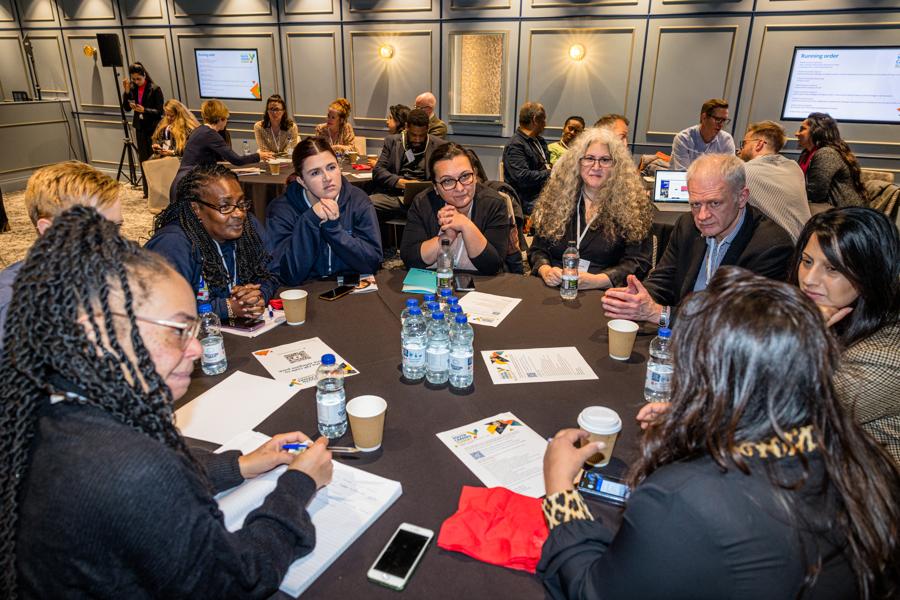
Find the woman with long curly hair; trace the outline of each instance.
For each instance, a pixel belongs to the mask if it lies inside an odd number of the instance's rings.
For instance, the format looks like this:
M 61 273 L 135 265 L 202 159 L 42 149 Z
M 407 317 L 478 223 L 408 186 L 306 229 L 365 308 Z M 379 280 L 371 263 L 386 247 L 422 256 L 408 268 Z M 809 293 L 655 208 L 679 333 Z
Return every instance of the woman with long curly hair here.
M 182 155 L 189 135 L 195 128 L 199 127 L 199 123 L 190 111 L 179 101 L 175 99 L 169 99 L 164 106 L 164 117 L 157 127 L 152 137 L 152 147 L 156 155 L 160 157 Z
M 337 98 L 328 106 L 327 121 L 316 126 L 315 131 L 315 136 L 325 138 L 336 152 L 346 153 L 355 150 L 355 134 L 352 126 L 349 121 L 351 112 L 351 106 L 348 100 L 344 98 Z
M 236 174 L 222 165 L 196 166 L 179 183 L 176 200 L 155 218 L 153 235 L 145 246 L 165 256 L 194 289 L 198 305 L 208 303 L 223 321 L 260 315 L 280 283 L 267 266 L 271 258 L 266 249 L 261 226 L 249 210 L 250 204 L 245 198 Z
M 538 571 L 552 598 L 687 598 L 696 599 L 897 598 L 900 563 L 900 475 L 889 455 L 842 410 L 832 378 L 841 358 L 835 339 L 827 332 L 816 305 L 797 288 L 732 266 L 719 267 L 706 290 L 691 295 L 683 303 L 672 339 L 674 371 L 671 407 L 649 423 L 628 480 L 633 489 L 617 533 L 591 514 L 572 482 L 582 464 L 602 443 L 575 445 L 589 434 L 576 428 L 560 431 L 548 446 L 544 460 L 545 489 L 544 513 L 552 532 L 543 547 Z
M 841 137 L 837 123 L 829 114 L 815 112 L 809 114 L 796 133 L 799 145 L 802 150 L 798 162 L 806 177 L 807 196 L 810 203 L 829 203 L 835 207 L 866 205 L 866 192 L 861 180 L 861 171 L 858 161 L 848 145 Z
M 541 277 L 548 286 L 560 286 L 562 257 L 571 240 L 576 242 L 582 261 L 578 284 L 578 289 L 604 289 L 623 285 L 627 275 L 633 274 L 642 279 L 650 268 L 652 212 L 651 206 L 627 148 L 609 129 L 592 128 L 584 131 L 558 160 L 536 203 L 533 222 L 535 236 L 528 255 L 533 275 Z
M 75 207 L 60 216 L 32 248 L 17 279 L 6 337 L 5 359 L 0 365 L 0 454 L 0 598 L 87 598 L 266 598 L 275 593 L 290 564 L 315 546 L 315 532 L 305 505 L 318 488 L 330 482 L 332 463 L 324 438 L 296 457 L 281 450 L 282 443 L 307 441 L 301 431 L 278 435 L 255 451 L 243 456 L 237 451 L 213 454 L 189 448 L 173 422 L 173 403 L 187 391 L 195 359 L 201 354 L 194 297 L 187 283 L 160 257 L 119 236 L 117 227 L 91 208 Z M 239 532 L 228 533 L 213 495 L 283 464 L 290 465 L 261 507 L 250 514 Z

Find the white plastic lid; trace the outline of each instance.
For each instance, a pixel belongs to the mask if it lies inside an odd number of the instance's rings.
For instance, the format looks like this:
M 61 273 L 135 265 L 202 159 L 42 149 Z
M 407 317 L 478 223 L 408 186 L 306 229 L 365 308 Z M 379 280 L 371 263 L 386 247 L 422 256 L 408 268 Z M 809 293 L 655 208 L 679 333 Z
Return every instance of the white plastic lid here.
M 584 409 L 580 414 L 578 418 L 578 426 L 591 433 L 598 434 L 607 434 L 618 433 L 622 427 L 622 422 L 618 414 L 614 410 L 604 407 L 596 406 L 592 406 Z

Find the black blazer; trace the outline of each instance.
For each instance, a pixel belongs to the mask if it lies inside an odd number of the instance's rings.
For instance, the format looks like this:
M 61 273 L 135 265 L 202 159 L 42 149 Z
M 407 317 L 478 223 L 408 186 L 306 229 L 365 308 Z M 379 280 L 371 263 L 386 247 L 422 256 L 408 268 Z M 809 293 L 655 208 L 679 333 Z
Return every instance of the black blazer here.
M 488 244 L 479 256 L 469 258 L 480 274 L 493 275 L 501 271 L 507 255 L 509 220 L 506 200 L 493 190 L 479 183 L 476 187 L 473 210 L 470 219 L 487 239 Z M 421 245 L 426 241 L 438 235 L 440 228 L 437 218 L 437 212 L 446 204 L 433 188 L 417 195 L 409 209 L 400 247 L 400 254 L 406 268 L 428 268 L 421 256 Z
M 148 83 L 143 94 L 142 101 L 138 103 L 138 88 L 132 84 L 130 91 L 122 94 L 122 107 L 127 113 L 132 110 L 129 101 L 142 105 L 146 110 L 142 113 L 135 112 L 132 125 L 137 132 L 152 135 L 161 119 L 164 111 L 164 96 L 160 87 L 152 83 Z
M 246 156 L 238 154 L 228 145 L 222 135 L 207 125 L 201 125 L 192 131 L 186 142 L 181 161 L 181 165 L 170 187 L 170 201 L 175 202 L 178 183 L 191 169 L 199 165 L 209 166 L 221 160 L 237 165 L 244 165 L 260 162 L 259 153 L 254 153 Z
M 403 191 L 398 189 L 397 184 L 399 180 L 403 154 L 405 152 L 401 138 L 402 134 L 393 134 L 385 138 L 382 151 L 373 169 L 373 181 L 378 192 L 401 196 Z M 431 155 L 436 148 L 449 142 L 438 137 L 429 134 L 424 160 L 424 165 L 427 179 L 432 178 L 428 165 Z
M 706 252 L 706 241 L 695 226 L 692 214 L 686 213 L 678 218 L 664 253 L 657 265 L 643 283 L 656 302 L 667 306 L 677 306 L 687 294 L 692 292 Z M 760 275 L 781 281 L 786 279 L 793 250 L 793 244 L 787 232 L 756 209 L 748 204 L 745 209 L 744 222 L 725 255 L 721 264 L 740 266 Z
M 550 171 L 547 167 L 550 155 L 546 140 L 542 137 L 531 138 L 518 129 L 504 149 L 503 153 L 504 181 L 510 184 L 518 194 L 526 214 L 530 214 L 534 204 L 544 185 L 550 175 Z

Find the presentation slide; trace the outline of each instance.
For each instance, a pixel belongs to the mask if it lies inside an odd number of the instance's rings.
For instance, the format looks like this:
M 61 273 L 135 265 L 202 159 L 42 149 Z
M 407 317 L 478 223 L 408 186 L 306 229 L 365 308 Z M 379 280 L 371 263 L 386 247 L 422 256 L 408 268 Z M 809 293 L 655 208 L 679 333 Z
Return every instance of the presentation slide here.
M 261 92 L 257 49 L 195 49 L 195 54 L 201 98 L 209 98 L 243 100 L 261 100 Z
M 827 48 L 795 47 L 794 54 L 781 118 L 785 120 L 804 120 L 810 112 L 826 112 L 839 121 L 851 122 L 900 123 L 900 46 L 892 47 L 839 47 Z

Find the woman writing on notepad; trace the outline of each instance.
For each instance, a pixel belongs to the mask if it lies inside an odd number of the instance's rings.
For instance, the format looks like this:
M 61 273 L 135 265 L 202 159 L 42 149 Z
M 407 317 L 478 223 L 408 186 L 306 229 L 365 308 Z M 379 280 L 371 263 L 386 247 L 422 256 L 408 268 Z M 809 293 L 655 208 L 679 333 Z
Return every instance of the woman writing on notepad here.
M 291 562 L 313 550 L 315 531 L 305 507 L 315 492 L 331 480 L 331 457 L 324 437 L 298 456 L 282 451 L 282 444 L 308 441 L 301 431 L 278 435 L 254 452 L 242 456 L 236 451 L 213 454 L 190 449 L 173 422 L 173 403 L 187 392 L 195 359 L 201 354 L 194 296 L 188 284 L 160 256 L 120 237 L 116 226 L 89 208 L 77 207 L 58 217 L 29 253 L 16 282 L 7 333 L 6 359 L 0 367 L 4 387 L 0 388 L 0 479 L 0 598 L 61 598 L 75 595 L 99 598 L 267 598 L 276 592 Z M 227 532 L 213 495 L 282 464 L 289 465 L 261 506 L 248 515 L 240 531 Z

